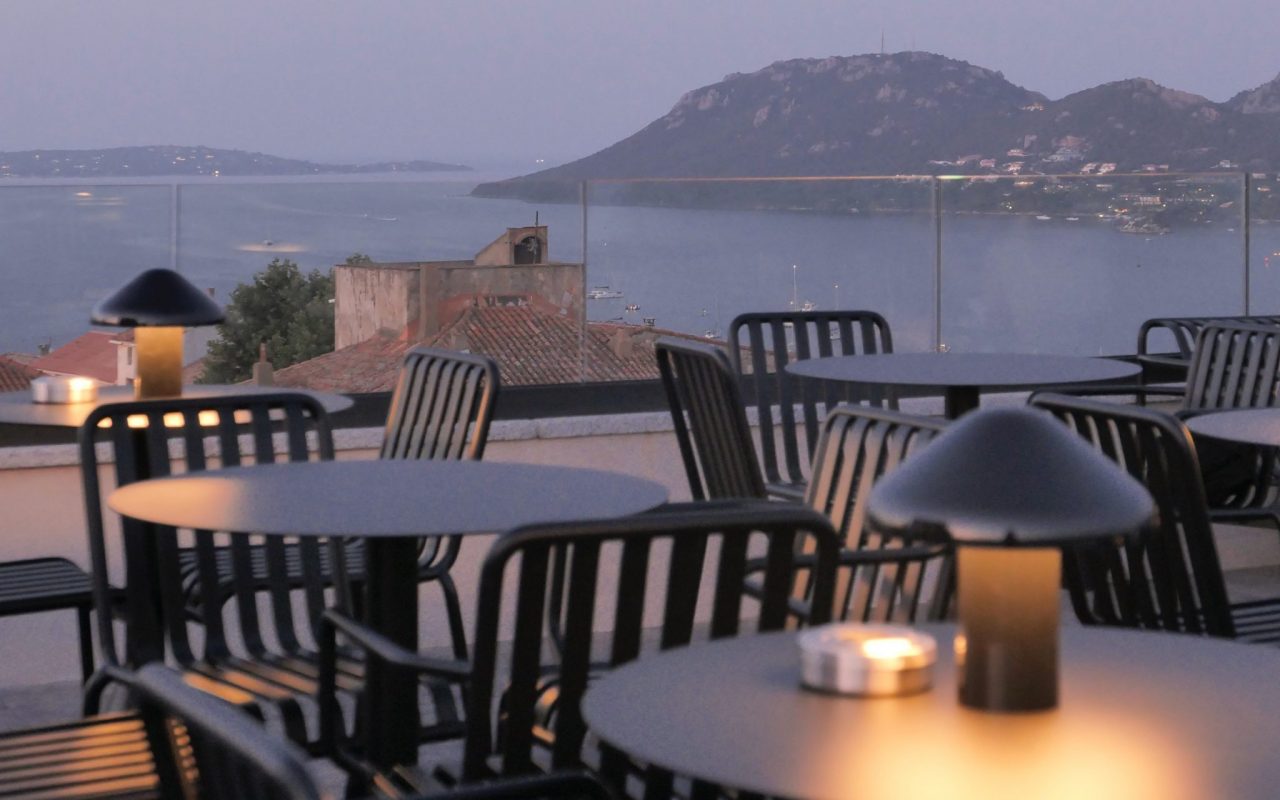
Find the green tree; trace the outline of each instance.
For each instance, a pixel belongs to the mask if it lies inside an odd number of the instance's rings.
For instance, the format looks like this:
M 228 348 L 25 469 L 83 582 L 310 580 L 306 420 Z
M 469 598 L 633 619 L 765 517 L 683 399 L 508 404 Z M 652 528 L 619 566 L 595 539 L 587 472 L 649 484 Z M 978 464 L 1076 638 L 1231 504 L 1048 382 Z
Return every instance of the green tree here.
M 253 363 L 258 360 L 260 343 L 267 344 L 268 358 L 277 369 L 307 360 L 332 350 L 334 341 L 333 277 L 316 269 L 305 275 L 294 261 L 277 258 L 255 276 L 252 283 L 240 284 L 231 294 L 225 321 L 219 328 L 219 337 L 210 342 L 201 383 L 231 383 L 246 380 L 251 376 Z

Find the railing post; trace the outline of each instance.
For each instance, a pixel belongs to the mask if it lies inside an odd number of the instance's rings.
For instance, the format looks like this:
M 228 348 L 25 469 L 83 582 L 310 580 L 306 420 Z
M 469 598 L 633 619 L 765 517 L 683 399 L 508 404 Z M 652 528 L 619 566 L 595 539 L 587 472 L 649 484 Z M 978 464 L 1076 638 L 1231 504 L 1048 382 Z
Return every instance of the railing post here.
M 1243 172 L 1243 200 L 1242 204 L 1243 222 L 1242 228 L 1243 234 L 1243 273 L 1244 313 L 1247 317 L 1251 312 L 1251 271 L 1250 254 L 1251 244 L 1250 240 L 1251 232 L 1251 176 L 1249 172 Z
M 170 223 L 170 259 L 169 268 L 178 272 L 179 228 L 180 222 L 180 185 L 176 180 L 171 186 L 170 210 L 171 214 Z
M 580 382 L 585 383 L 587 379 L 588 360 L 587 347 L 587 288 L 588 236 L 588 182 L 584 179 L 580 184 L 581 228 L 581 251 L 583 280 L 579 319 Z
M 942 257 L 942 182 L 936 175 L 932 179 L 933 196 L 932 201 L 933 207 L 935 243 L 934 274 L 934 327 L 933 348 L 935 352 L 943 351 L 942 330 L 942 274 L 943 268 Z

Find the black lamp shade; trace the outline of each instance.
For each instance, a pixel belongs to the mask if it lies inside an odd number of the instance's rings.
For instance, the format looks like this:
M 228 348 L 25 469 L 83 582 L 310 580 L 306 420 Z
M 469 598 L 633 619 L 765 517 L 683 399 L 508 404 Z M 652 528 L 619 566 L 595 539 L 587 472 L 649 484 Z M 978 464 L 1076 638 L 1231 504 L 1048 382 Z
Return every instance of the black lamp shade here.
M 150 269 L 143 272 L 97 305 L 93 310 L 91 320 L 94 324 L 127 327 L 150 326 L 196 326 L 217 324 L 224 321 L 224 313 L 216 303 L 177 272 L 167 269 Z
M 1136 534 L 1152 521 L 1156 512 L 1151 496 L 1140 483 L 1047 413 L 1021 408 L 979 410 L 962 417 L 934 441 L 879 482 L 869 498 L 868 513 L 874 526 L 906 537 L 950 541 L 963 545 L 1052 547 L 1084 539 Z

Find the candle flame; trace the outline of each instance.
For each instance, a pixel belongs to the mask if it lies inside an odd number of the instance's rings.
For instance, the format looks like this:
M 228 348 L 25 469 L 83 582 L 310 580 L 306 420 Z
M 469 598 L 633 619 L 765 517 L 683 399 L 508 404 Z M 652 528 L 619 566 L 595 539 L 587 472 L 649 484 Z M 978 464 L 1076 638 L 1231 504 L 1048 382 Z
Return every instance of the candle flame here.
M 905 637 L 885 637 L 864 640 L 861 644 L 862 653 L 865 657 L 876 660 L 901 658 L 907 656 L 916 654 L 921 651 L 918 645 Z

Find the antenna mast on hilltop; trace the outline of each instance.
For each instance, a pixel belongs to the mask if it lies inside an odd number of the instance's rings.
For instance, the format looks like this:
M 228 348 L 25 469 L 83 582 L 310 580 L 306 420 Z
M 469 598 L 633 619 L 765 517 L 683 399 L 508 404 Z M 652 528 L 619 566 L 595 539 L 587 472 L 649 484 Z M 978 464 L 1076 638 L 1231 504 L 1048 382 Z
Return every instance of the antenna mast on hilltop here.
M 885 37 L 882 29 L 880 40 L 880 55 L 883 56 L 885 55 Z

